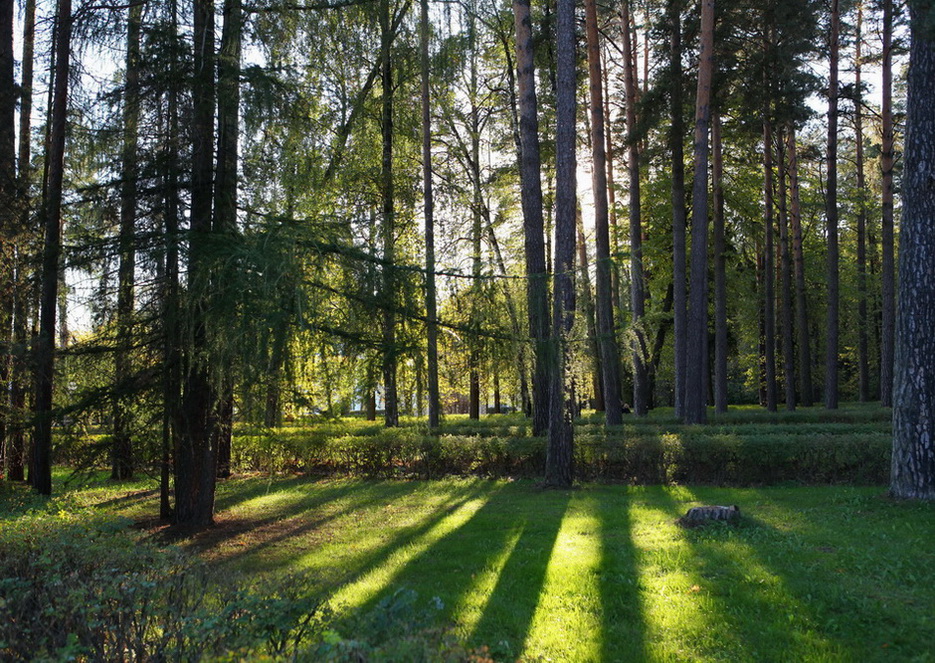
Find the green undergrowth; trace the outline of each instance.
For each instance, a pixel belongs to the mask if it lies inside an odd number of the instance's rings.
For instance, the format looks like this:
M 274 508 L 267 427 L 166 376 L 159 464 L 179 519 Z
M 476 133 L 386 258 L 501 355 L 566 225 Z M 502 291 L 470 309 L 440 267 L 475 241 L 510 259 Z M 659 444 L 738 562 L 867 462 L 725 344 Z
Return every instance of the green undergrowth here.
M 458 479 L 411 481 L 256 477 L 228 480 L 219 485 L 217 526 L 195 536 L 173 540 L 169 554 L 192 557 L 210 571 L 213 595 L 268 616 L 256 628 L 232 629 L 233 652 L 211 654 L 226 660 L 277 660 L 262 624 L 287 625 L 296 621 L 281 599 L 284 586 L 322 618 L 313 634 L 293 652 L 299 660 L 324 660 L 357 647 L 358 660 L 447 660 L 660 661 L 935 661 L 935 550 L 935 505 L 892 501 L 883 487 L 803 486 L 745 488 L 585 485 L 570 491 L 544 491 L 533 481 Z M 163 550 L 167 541 L 164 530 L 128 528 L 127 523 L 145 521 L 158 511 L 152 484 L 113 484 L 101 479 L 50 500 L 24 499 L 25 490 L 6 488 L 0 494 L 0 545 L 10 549 L 10 540 L 25 536 L 37 552 L 64 547 L 75 561 L 112 569 L 117 562 L 139 570 L 150 546 Z M 738 504 L 743 515 L 740 524 L 684 530 L 675 522 L 689 507 L 701 504 Z
M 708 426 L 685 426 L 676 421 L 670 409 L 658 409 L 643 419 L 628 415 L 622 425 L 606 428 L 601 414 L 588 413 L 576 422 L 575 470 L 582 480 L 644 484 L 684 483 L 745 486 L 795 481 L 814 484 L 839 483 L 866 485 L 888 482 L 891 426 L 889 411 L 876 405 L 850 404 L 831 412 L 818 408 L 800 409 L 794 412 L 770 413 L 755 407 L 739 407 L 718 416 L 712 412 Z M 487 416 L 473 421 L 463 416 L 448 417 L 437 431 L 429 431 L 422 421 L 410 420 L 398 428 L 388 430 L 379 423 L 350 418 L 275 429 L 239 427 L 234 447 L 234 465 L 248 471 L 351 475 L 369 477 L 402 477 L 437 478 L 451 475 L 496 478 L 541 477 L 545 461 L 546 439 L 531 436 L 528 419 L 516 414 Z

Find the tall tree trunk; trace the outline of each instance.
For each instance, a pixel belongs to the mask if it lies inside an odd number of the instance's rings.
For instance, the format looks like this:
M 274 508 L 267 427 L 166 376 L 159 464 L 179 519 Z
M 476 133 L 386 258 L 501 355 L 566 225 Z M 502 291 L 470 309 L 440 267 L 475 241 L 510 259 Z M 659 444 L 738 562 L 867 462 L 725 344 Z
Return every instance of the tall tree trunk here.
M 138 165 L 137 152 L 140 92 L 140 37 L 143 4 L 136 3 L 129 5 L 127 27 L 127 49 L 123 117 L 123 140 L 119 251 L 117 316 L 117 349 L 115 359 L 115 387 L 113 419 L 112 464 L 111 479 L 124 480 L 131 478 L 134 470 L 131 431 L 131 400 L 126 379 L 133 374 L 132 352 L 134 327 L 133 321 L 135 294 L 135 243 Z
M 10 412 L 7 392 L 11 368 L 12 328 L 14 317 L 15 287 L 14 283 L 15 247 L 14 240 L 18 218 L 16 151 L 14 128 L 16 99 L 14 77 L 13 27 L 14 0 L 0 0 L 0 474 L 4 468 Z
M 616 210 L 616 192 L 614 176 L 614 161 L 615 155 L 610 110 L 609 75 L 604 57 L 602 70 L 603 80 L 604 118 L 606 151 L 608 212 L 611 258 L 612 300 L 619 313 L 622 308 L 621 304 L 620 281 L 620 267 L 617 261 L 620 255 L 619 242 L 619 231 Z
M 550 351 L 550 326 L 548 304 L 548 287 L 544 243 L 543 200 L 540 175 L 541 171 L 534 61 L 534 44 L 532 36 L 529 0 L 514 0 L 517 59 L 517 77 L 520 137 L 522 146 L 520 167 L 526 271 L 527 304 L 530 332 L 534 345 L 533 403 L 533 435 L 542 435 L 549 427 Z
M 383 370 L 384 392 L 384 422 L 387 427 L 397 427 L 399 422 L 397 387 L 396 309 L 397 304 L 395 270 L 395 215 L 393 169 L 393 91 L 391 49 L 393 36 L 390 24 L 391 20 L 389 0 L 380 0 L 381 55 L 382 61 L 382 111 L 381 116 L 382 150 L 381 192 L 383 204 L 382 232 L 383 236 L 383 301 L 385 306 L 383 318 Z
M 603 90 L 597 17 L 596 0 L 585 0 L 585 6 L 589 76 L 592 164 L 592 184 L 595 220 L 596 268 L 596 323 L 599 341 L 601 370 L 603 385 L 602 392 L 606 425 L 619 425 L 622 421 L 622 409 L 620 391 L 620 361 L 616 340 L 612 286 L 607 189 Z
M 214 163 L 215 71 L 214 10 L 213 0 L 195 0 L 194 8 L 193 109 L 193 160 L 192 169 L 188 282 L 192 300 L 187 314 L 191 328 L 177 442 L 174 454 L 175 484 L 175 521 L 178 526 L 198 528 L 205 527 L 213 522 L 214 499 L 216 484 L 217 461 L 216 434 L 219 398 L 212 375 L 207 327 L 208 292 L 211 279 L 208 243 L 212 230 L 213 170 Z
M 440 424 L 440 400 L 438 376 L 438 345 L 437 300 L 435 276 L 434 205 L 431 152 L 431 110 L 430 93 L 428 0 L 420 0 L 420 55 L 421 77 L 422 143 L 423 175 L 425 259 L 426 263 L 425 290 L 425 303 L 427 323 L 428 421 L 429 429 L 436 430 Z
M 881 160 L 882 180 L 882 213 L 881 232 L 882 254 L 882 285 L 880 395 L 882 406 L 893 407 L 893 377 L 895 316 L 896 308 L 894 230 L 894 129 L 892 105 L 892 58 L 893 0 L 883 0 L 882 51 L 882 103 L 881 110 L 882 132 Z
M 896 326 L 896 344 L 893 392 L 893 448 L 890 492 L 894 497 L 931 500 L 935 499 L 935 336 L 935 282 L 931 277 L 935 269 L 935 230 L 931 224 L 935 214 L 935 113 L 935 41 L 931 29 L 931 2 L 913 0 L 909 2 L 911 38 L 902 198 L 903 202 L 899 252 L 899 276 L 900 292 Z
M 241 54 L 242 30 L 242 9 L 240 0 L 224 0 L 222 37 L 218 58 L 218 140 L 213 231 L 227 243 L 237 242 L 238 158 Z M 234 363 L 231 357 L 219 372 L 219 383 L 221 387 L 217 426 L 218 478 L 228 478 L 231 473 L 231 465 L 234 401 Z M 215 272 L 214 296 L 220 297 L 220 307 L 229 306 L 234 296 L 227 284 L 233 281 L 224 274 L 227 265 L 221 265 Z
M 674 402 L 676 417 L 683 417 L 684 406 L 686 357 L 687 353 L 687 327 L 686 225 L 687 221 L 684 152 L 683 143 L 685 131 L 683 117 L 682 83 L 681 0 L 669 0 L 667 10 L 670 35 L 669 51 L 670 85 L 670 129 L 668 138 L 671 155 L 672 180 L 671 189 L 673 236 L 673 294 L 674 316 Z
M 169 60 L 170 83 L 167 93 L 167 135 L 165 139 L 163 158 L 165 168 L 163 175 L 165 190 L 164 199 L 165 249 L 165 277 L 163 311 L 163 398 L 164 412 L 163 416 L 160 485 L 160 516 L 164 519 L 170 519 L 175 515 L 170 499 L 170 479 L 172 454 L 179 446 L 181 404 L 180 400 L 182 380 L 179 256 L 179 216 L 180 208 L 179 177 L 180 169 L 178 158 L 180 140 L 178 102 L 179 92 L 177 56 L 174 51 Z M 169 9 L 173 35 L 177 34 L 178 17 L 176 0 L 170 0 Z
M 481 282 L 482 266 L 482 222 L 484 205 L 481 178 L 480 149 L 480 110 L 478 106 L 478 84 L 476 38 L 476 20 L 473 13 L 469 13 L 468 22 L 470 57 L 469 101 L 470 105 L 470 163 L 472 171 L 471 175 L 473 192 L 471 241 L 472 245 L 472 288 L 471 309 L 472 327 L 479 331 L 480 301 L 482 294 Z M 480 408 L 480 336 L 474 335 L 470 340 L 469 361 L 469 419 L 479 420 Z
M 784 394 L 786 411 L 794 411 L 796 405 L 794 347 L 794 328 L 792 314 L 792 264 L 788 230 L 789 224 L 787 182 L 787 173 L 785 167 L 785 141 L 781 135 L 777 143 L 779 183 L 779 219 L 781 314 Z
M 690 286 L 690 300 L 687 331 L 689 345 L 698 349 L 687 359 L 684 410 L 684 422 L 693 424 L 706 422 L 706 376 L 707 356 L 707 237 L 708 215 L 708 162 L 711 85 L 714 63 L 714 0 L 701 0 L 701 42 L 699 56 L 699 71 L 696 97 L 694 139 L 694 174 L 692 194 L 692 240 Z
M 626 112 L 628 136 L 630 255 L 630 269 L 632 326 L 634 338 L 632 350 L 633 372 L 633 413 L 643 417 L 648 411 L 648 373 L 646 363 L 649 354 L 643 327 L 646 293 L 642 255 L 642 237 L 640 187 L 640 159 L 636 123 L 637 89 L 635 60 L 631 43 L 629 0 L 621 3 L 621 26 L 624 39 Z
M 576 191 L 576 159 L 575 152 L 576 130 L 576 82 L 575 5 L 574 0 L 557 0 L 556 49 L 557 53 L 556 90 L 556 191 L 553 326 L 553 357 L 550 418 L 545 474 L 545 486 L 568 487 L 574 482 L 573 424 L 575 401 L 572 375 L 568 365 L 569 349 L 569 338 L 575 311 L 574 274 Z
M 27 275 L 32 269 L 27 256 L 28 235 L 21 232 L 17 241 L 15 265 L 16 273 L 14 284 L 15 289 L 13 338 L 14 348 L 11 382 L 11 413 L 12 417 L 7 458 L 6 475 L 10 480 L 21 481 L 25 478 L 26 437 L 25 432 L 27 383 L 31 377 L 27 360 L 28 335 L 27 330 L 27 314 L 34 289 Z M 20 105 L 18 162 L 19 193 L 18 210 L 21 231 L 30 227 L 31 147 L 31 120 L 36 8 L 36 0 L 27 0 L 23 22 L 23 48 Z
M 839 298 L 839 266 L 837 180 L 838 78 L 839 50 L 839 25 L 840 17 L 838 0 L 831 0 L 831 19 L 829 39 L 830 56 L 829 66 L 827 156 L 826 216 L 827 224 L 827 326 L 825 376 L 825 396 L 824 401 L 826 409 L 837 409 L 838 405 Z
M 727 341 L 727 299 L 725 253 L 726 249 L 725 236 L 724 192 L 723 179 L 723 151 L 720 113 L 714 113 L 712 119 L 713 171 L 714 221 L 713 226 L 714 242 L 714 314 L 715 332 L 713 393 L 716 412 L 723 413 L 728 410 Z
M 71 0 L 58 0 L 56 16 L 54 88 L 47 159 L 48 175 L 43 210 L 45 235 L 41 278 L 40 321 L 37 349 L 36 426 L 34 437 L 30 479 L 33 488 L 40 494 L 51 495 L 51 441 L 55 340 L 61 248 L 61 215 L 63 188 L 65 137 L 72 23 Z
M 870 399 L 869 370 L 868 329 L 866 255 L 866 216 L 863 135 L 862 78 L 862 39 L 863 3 L 858 1 L 855 46 L 855 89 L 854 125 L 856 141 L 856 180 L 858 201 L 857 218 L 858 323 L 858 362 L 859 380 L 858 389 L 860 402 L 865 402 Z
M 773 152 L 772 123 L 770 117 L 771 105 L 767 102 L 763 122 L 764 211 L 764 344 L 766 408 L 773 413 L 777 408 L 776 364 L 775 301 L 775 263 L 774 240 Z
M 811 341 L 807 305 L 804 258 L 802 243 L 801 211 L 795 126 L 791 123 L 786 126 L 786 150 L 788 162 L 789 192 L 790 201 L 789 220 L 792 237 L 792 247 L 795 285 L 795 323 L 798 348 L 799 370 L 799 396 L 803 405 L 807 407 L 813 406 Z

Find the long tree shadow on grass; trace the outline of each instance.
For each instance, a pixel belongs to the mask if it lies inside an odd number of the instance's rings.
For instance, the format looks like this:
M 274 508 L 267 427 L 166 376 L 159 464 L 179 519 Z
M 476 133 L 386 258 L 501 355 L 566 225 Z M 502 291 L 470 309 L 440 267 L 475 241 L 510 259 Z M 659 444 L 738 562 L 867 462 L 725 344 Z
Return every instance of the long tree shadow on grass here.
M 504 660 L 514 659 L 522 652 L 542 591 L 551 554 L 569 499 L 569 493 L 541 491 L 525 481 L 512 484 L 492 483 L 474 498 L 484 501 L 442 536 L 424 545 L 409 543 L 414 553 L 396 557 L 393 552 L 373 560 L 377 565 L 358 573 L 356 579 L 366 583 L 366 572 L 381 571 L 379 587 L 364 588 L 364 600 L 352 602 L 353 611 L 367 613 L 383 599 L 403 587 L 415 590 L 424 605 L 432 599 L 443 607 L 440 618 L 455 625 L 463 636 L 475 645 L 489 644 L 493 653 Z
M 931 621 L 932 601 L 930 588 L 935 581 L 934 556 L 928 543 L 935 537 L 932 505 L 901 503 L 857 489 L 837 487 L 826 489 L 831 495 L 806 493 L 804 498 L 793 493 L 795 509 L 767 491 L 750 491 L 764 511 L 764 518 L 749 518 L 750 526 L 736 533 L 736 550 L 721 545 L 721 560 L 711 560 L 728 564 L 740 557 L 749 565 L 762 569 L 782 591 L 781 606 L 787 607 L 787 620 L 780 628 L 793 645 L 789 652 L 813 653 L 824 651 L 837 660 L 920 660 L 919 644 L 935 641 L 935 624 Z M 781 528 L 769 524 L 765 518 L 781 523 Z

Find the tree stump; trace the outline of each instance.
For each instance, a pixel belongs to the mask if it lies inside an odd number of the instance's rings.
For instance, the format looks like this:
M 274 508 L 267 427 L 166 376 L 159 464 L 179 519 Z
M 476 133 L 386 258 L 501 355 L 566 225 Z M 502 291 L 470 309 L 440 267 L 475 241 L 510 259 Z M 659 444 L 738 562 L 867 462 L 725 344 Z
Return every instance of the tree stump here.
M 690 508 L 677 522 L 684 527 L 698 527 L 714 521 L 726 522 L 730 524 L 736 524 L 740 518 L 740 508 L 736 505 L 729 506 L 702 506 Z

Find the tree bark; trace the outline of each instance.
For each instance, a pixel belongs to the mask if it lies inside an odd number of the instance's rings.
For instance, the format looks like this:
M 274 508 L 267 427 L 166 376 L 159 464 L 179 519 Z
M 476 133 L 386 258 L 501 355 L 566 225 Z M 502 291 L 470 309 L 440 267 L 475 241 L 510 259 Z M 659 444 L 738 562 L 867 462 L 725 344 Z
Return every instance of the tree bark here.
M 30 236 L 21 231 L 30 227 L 31 136 L 32 89 L 33 85 L 36 0 L 27 0 L 23 21 L 22 77 L 20 99 L 18 163 L 18 212 L 20 223 L 15 259 L 13 340 L 14 346 L 11 380 L 10 410 L 12 418 L 8 433 L 9 443 L 6 456 L 6 475 L 9 480 L 23 481 L 25 477 L 26 430 L 26 397 L 30 375 L 27 353 L 28 349 L 27 314 L 34 289 L 27 275 L 32 269 L 27 256 L 27 245 Z
M 63 188 L 65 139 L 72 25 L 71 0 L 58 0 L 56 16 L 55 53 L 55 70 L 47 160 L 48 173 L 43 211 L 45 232 L 41 278 L 40 321 L 37 348 L 36 424 L 31 465 L 30 481 L 37 493 L 51 495 L 51 438 L 56 320 L 61 252 L 61 215 Z
M 569 347 L 568 340 L 575 314 L 574 272 L 576 193 L 576 82 L 575 5 L 574 0 L 557 0 L 556 50 L 557 54 L 556 91 L 556 193 L 553 323 L 553 357 L 550 420 L 544 482 L 546 486 L 563 488 L 572 486 L 574 475 L 573 423 L 575 402 L 572 374 L 568 367 Z
M 630 286 L 633 340 L 632 345 L 633 379 L 633 413 L 643 417 L 648 412 L 648 373 L 646 363 L 649 354 L 643 326 L 646 292 L 642 253 L 642 232 L 640 186 L 640 159 L 636 123 L 637 94 L 636 67 L 631 41 L 629 0 L 625 0 L 621 5 L 621 27 L 624 41 L 626 112 L 628 138 L 629 208 L 630 244 Z
M 576 213 L 577 239 L 577 262 L 581 313 L 585 318 L 587 326 L 588 350 L 592 379 L 592 390 L 593 394 L 592 407 L 597 411 L 604 411 L 604 378 L 602 370 L 601 354 L 594 302 L 591 287 L 589 262 L 587 252 L 587 246 L 580 205 Z
M 612 265 L 610 248 L 607 188 L 603 88 L 597 18 L 596 0 L 585 0 L 585 7 L 589 77 L 592 161 L 592 187 L 594 200 L 596 261 L 596 324 L 599 341 L 603 401 L 606 425 L 619 425 L 622 421 L 622 409 L 620 391 L 620 362 L 616 339 L 612 285 Z
M 396 427 L 399 423 L 397 385 L 396 308 L 397 302 L 395 276 L 395 209 L 393 171 L 393 91 L 391 49 L 393 36 L 390 24 L 390 0 L 380 0 L 381 55 L 382 61 L 382 107 L 381 118 L 382 152 L 381 191 L 383 206 L 382 232 L 383 238 L 383 299 L 385 306 L 383 317 L 383 371 L 384 393 L 384 422 L 386 427 Z
M 437 300 L 435 274 L 434 211 L 434 201 L 431 152 L 431 106 L 430 93 L 428 0 L 420 0 L 420 49 L 421 83 L 422 138 L 425 258 L 426 264 L 425 287 L 425 301 L 427 324 L 428 424 L 432 431 L 440 426 L 440 400 L 438 376 L 438 347 Z
M 669 147 L 671 154 L 672 179 L 671 190 L 673 229 L 673 286 L 674 328 L 674 403 L 676 417 L 683 417 L 684 409 L 687 345 L 687 316 L 686 231 L 687 212 L 686 205 L 684 150 L 683 145 L 684 133 L 682 87 L 681 0 L 669 0 L 667 7 L 670 35 L 669 53 L 670 81 L 670 118 Z M 719 124 L 715 124 L 715 130 L 719 132 Z
M 123 140 L 119 251 L 117 316 L 117 349 L 115 357 L 115 387 L 113 419 L 112 464 L 111 479 L 126 480 L 132 478 L 134 469 L 131 431 L 131 399 L 126 386 L 127 377 L 133 374 L 132 350 L 134 329 L 133 322 L 135 295 L 135 243 L 138 169 L 137 146 L 140 103 L 140 45 L 142 10 L 143 5 L 137 3 L 129 6 L 127 24 L 127 49 L 123 117 Z
M 890 492 L 896 498 L 935 500 L 935 333 L 935 281 L 930 277 L 935 270 L 935 229 L 932 224 L 935 213 L 935 99 L 935 40 L 931 29 L 932 4 L 926 0 L 913 0 L 909 3 L 911 37 L 903 179 L 903 199 L 899 252 L 899 275 L 900 293 L 897 314 L 894 382 L 893 387 L 893 448 Z
M 550 351 L 550 326 L 548 304 L 548 289 L 544 242 L 543 203 L 540 174 L 541 168 L 534 61 L 534 44 L 532 36 L 529 0 L 514 0 L 517 59 L 517 76 L 521 154 L 520 167 L 526 273 L 527 303 L 530 332 L 534 347 L 533 404 L 533 435 L 542 435 L 549 427 Z
M 839 0 L 831 0 L 831 20 L 829 38 L 830 58 L 829 62 L 827 160 L 826 212 L 827 232 L 827 265 L 826 269 L 827 289 L 827 324 L 824 403 L 827 409 L 838 409 L 838 361 L 839 339 L 839 267 L 837 181 L 838 77 L 839 51 Z
M 790 208 L 789 220 L 791 229 L 795 287 L 795 323 L 798 348 L 799 370 L 799 394 L 802 405 L 808 407 L 813 406 L 811 339 L 807 307 L 804 258 L 802 243 L 801 212 L 795 125 L 790 123 L 787 128 L 786 140 L 788 164 Z
M 707 321 L 707 237 L 708 215 L 708 162 L 711 86 L 714 64 L 714 0 L 701 0 L 701 42 L 699 56 L 699 71 L 696 97 L 694 139 L 694 174 L 692 194 L 692 238 L 690 292 L 687 332 L 689 345 L 699 349 L 687 358 L 684 410 L 684 422 L 690 424 L 705 423 L 707 418 L 706 409 Z
M 11 410 L 7 394 L 12 358 L 12 334 L 14 315 L 15 289 L 14 276 L 16 227 L 19 221 L 18 216 L 16 152 L 14 129 L 16 103 L 14 77 L 13 28 L 14 0 L 0 0 L 0 474 L 3 470 L 7 448 L 7 431 L 9 426 Z
M 217 466 L 216 434 L 218 415 L 219 396 L 210 372 L 212 367 L 207 329 L 207 321 L 211 275 L 208 244 L 212 230 L 213 171 L 214 163 L 214 124 L 216 97 L 215 78 L 214 0 L 196 0 L 194 6 L 194 71 L 192 97 L 193 107 L 193 156 L 191 193 L 188 280 L 191 303 L 187 313 L 191 329 L 180 414 L 180 423 L 174 455 L 175 483 L 175 501 L 174 517 L 176 525 L 187 528 L 203 528 L 213 523 L 213 516 Z
M 794 348 L 794 328 L 792 314 L 792 265 L 788 229 L 789 223 L 787 185 L 787 175 L 785 167 L 785 141 L 781 135 L 777 143 L 779 183 L 779 220 L 781 315 L 782 337 L 783 374 L 785 405 L 787 411 L 794 411 L 796 404 Z
M 882 406 L 893 407 L 893 366 L 894 358 L 896 295 L 895 288 L 894 187 L 893 177 L 895 152 L 894 143 L 894 127 L 892 105 L 892 56 L 893 0 L 883 0 L 882 51 L 882 102 L 881 111 L 882 133 L 881 159 L 882 181 L 882 209 L 881 232 L 882 255 L 881 260 L 881 280 L 882 284 L 880 395 Z

